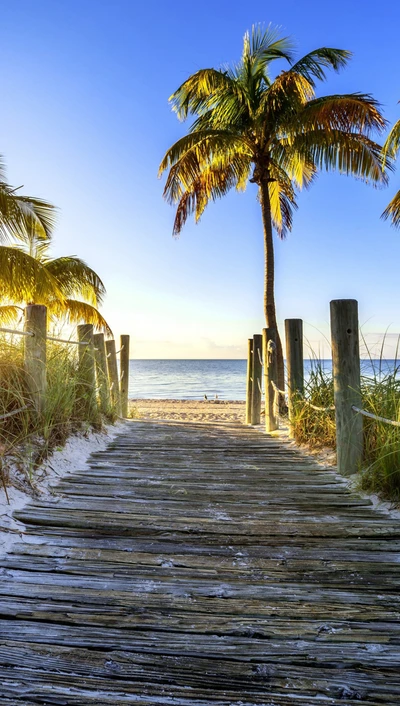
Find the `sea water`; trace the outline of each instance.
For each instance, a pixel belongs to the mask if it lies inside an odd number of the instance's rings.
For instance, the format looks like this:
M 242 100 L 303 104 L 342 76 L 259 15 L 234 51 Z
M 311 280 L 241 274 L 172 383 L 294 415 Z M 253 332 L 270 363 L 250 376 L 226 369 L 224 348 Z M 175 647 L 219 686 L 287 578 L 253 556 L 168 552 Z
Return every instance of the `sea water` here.
M 202 400 L 206 394 L 209 399 L 215 399 L 216 395 L 220 400 L 244 400 L 246 393 L 246 360 L 221 359 L 215 360 L 130 360 L 130 374 L 129 397 L 144 399 L 183 399 Z M 392 373 L 399 363 L 393 360 L 375 361 L 365 360 L 361 366 L 363 375 L 370 377 Z M 332 372 L 332 360 L 327 360 L 319 361 L 327 374 Z M 306 380 L 315 361 L 305 360 L 305 377 Z

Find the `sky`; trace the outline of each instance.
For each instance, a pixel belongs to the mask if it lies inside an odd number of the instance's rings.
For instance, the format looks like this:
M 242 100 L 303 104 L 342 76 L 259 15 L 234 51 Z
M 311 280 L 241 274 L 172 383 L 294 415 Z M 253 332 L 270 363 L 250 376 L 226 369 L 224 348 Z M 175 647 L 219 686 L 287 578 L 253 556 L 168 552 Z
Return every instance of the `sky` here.
M 281 3 L 204 0 L 199 4 L 125 0 L 0 0 L 0 79 L 2 103 L 0 114 L 0 152 L 5 158 L 10 183 L 56 204 L 59 209 L 52 254 L 81 256 L 101 275 L 108 290 L 103 312 L 116 336 L 127 332 L 131 337 L 131 358 L 245 358 L 248 338 L 263 328 L 263 249 L 261 216 L 254 184 L 243 195 L 235 192 L 209 207 L 198 225 L 188 221 L 179 239 L 172 238 L 174 209 L 162 200 L 163 182 L 157 178 L 158 165 L 169 146 L 186 132 L 168 105 L 168 97 L 193 72 L 240 59 L 243 34 L 254 22 L 273 23 L 295 39 L 299 56 L 323 45 L 351 50 L 354 56 L 349 66 L 317 89 L 319 94 L 360 91 L 370 93 L 380 101 L 390 124 L 400 117 L 400 55 L 398 45 L 400 6 L 392 0 L 378 5 L 370 0 L 332 3 L 292 0 Z M 280 327 L 285 318 L 303 318 L 307 343 L 318 356 L 329 357 L 329 300 L 350 297 L 359 300 L 361 329 L 374 352 L 387 331 L 385 354 L 392 357 L 400 329 L 400 233 L 379 217 L 400 184 L 399 168 L 387 189 L 379 190 L 339 174 L 322 174 L 309 191 L 300 194 L 293 230 L 285 242 L 275 239 L 277 311 Z

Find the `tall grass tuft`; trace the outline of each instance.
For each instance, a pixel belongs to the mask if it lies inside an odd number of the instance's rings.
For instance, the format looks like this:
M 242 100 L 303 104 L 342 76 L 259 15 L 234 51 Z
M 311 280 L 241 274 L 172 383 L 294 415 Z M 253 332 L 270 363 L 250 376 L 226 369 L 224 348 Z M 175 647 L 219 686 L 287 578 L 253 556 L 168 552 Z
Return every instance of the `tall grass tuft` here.
M 29 398 L 23 361 L 23 341 L 0 335 L 0 416 L 29 405 L 27 409 L 5 419 L 0 419 L 0 473 L 3 487 L 7 488 L 9 460 L 20 460 L 20 468 L 24 471 L 27 482 L 32 484 L 35 469 L 54 447 L 62 446 L 71 434 L 80 431 L 86 431 L 92 428 L 100 430 L 103 419 L 95 408 L 88 417 L 88 406 L 84 400 L 85 392 L 79 377 L 78 353 L 75 346 L 49 342 L 47 348 L 47 383 L 46 404 L 44 412 L 40 417 L 34 411 Z M 115 410 L 111 407 L 105 421 L 113 422 L 116 418 Z
M 335 433 L 335 416 L 334 411 L 323 412 L 314 409 L 300 398 L 295 402 L 292 423 L 293 435 L 297 443 L 308 445 L 311 449 L 335 448 L 336 442 Z M 333 405 L 333 382 L 332 375 L 325 371 L 321 361 L 314 358 L 309 377 L 305 384 L 305 398 L 313 405 L 326 409 Z
M 400 502 L 400 427 L 394 427 L 383 422 L 363 417 L 364 437 L 364 450 L 363 469 L 360 473 L 359 484 L 361 489 L 377 493 L 383 498 Z M 400 366 L 395 365 L 390 372 L 381 356 L 380 360 L 369 359 L 373 373 L 361 375 L 362 408 L 366 411 L 391 420 L 400 421 Z M 293 436 L 298 443 L 305 444 L 314 449 L 327 448 L 336 449 L 335 415 L 334 411 L 318 411 L 306 404 L 304 400 L 299 398 L 296 403 L 293 421 Z M 314 360 L 309 378 L 305 386 L 305 398 L 318 407 L 328 408 L 333 404 L 333 381 L 332 374 L 324 370 L 321 361 Z
M 361 475 L 360 482 L 360 488 L 377 493 L 383 497 L 399 502 L 400 498 L 400 427 L 395 427 L 382 422 L 364 417 L 364 469 Z M 400 421 L 400 382 L 399 369 L 397 366 L 392 374 L 376 375 L 374 379 L 362 378 L 363 408 L 367 411 L 390 420 Z

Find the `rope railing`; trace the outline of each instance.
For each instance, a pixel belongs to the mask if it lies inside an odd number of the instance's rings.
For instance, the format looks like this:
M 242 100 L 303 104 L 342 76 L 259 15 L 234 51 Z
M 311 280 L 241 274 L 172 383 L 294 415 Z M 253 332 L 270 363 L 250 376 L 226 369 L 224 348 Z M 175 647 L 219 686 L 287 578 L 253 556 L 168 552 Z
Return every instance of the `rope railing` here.
M 81 345 L 85 346 L 90 345 L 90 342 L 82 341 L 77 341 L 69 339 L 63 339 L 55 337 L 50 336 L 46 336 L 46 340 L 48 340 L 61 343 L 77 345 Z
M 354 412 L 377 421 L 381 421 L 382 422 L 396 427 L 400 427 L 400 422 L 388 419 L 374 414 L 366 411 L 366 410 L 361 409 L 353 405 L 351 408 Z
M 284 390 L 280 390 L 277 386 L 273 381 L 271 381 L 271 385 L 275 393 L 283 395 L 286 395 L 286 392 Z
M 281 394 L 284 398 L 286 395 L 285 391 L 279 389 L 279 388 L 272 379 L 271 381 L 271 385 L 274 391 L 273 402 L 274 415 L 279 425 L 280 410 L 279 397 Z
M 77 341 L 69 339 L 64 339 L 46 335 L 46 340 L 62 343 L 76 345 L 83 345 L 85 346 L 90 345 L 89 342 Z M 2 327 L 0 327 L 0 332 L 15 335 L 30 337 L 34 337 L 36 335 L 32 332 L 19 330 Z
M 27 399 L 32 398 L 32 403 L 24 405 L 17 398 L 12 402 L 15 407 L 19 402 L 22 406 L 0 415 L 0 422 L 31 408 L 40 417 L 46 407 L 47 349 L 52 341 L 63 346 L 79 346 L 79 384 L 93 392 L 84 400 L 86 417 L 90 419 L 95 407 L 106 416 L 110 408 L 110 397 L 118 415 L 127 416 L 128 412 L 129 380 L 129 335 L 121 335 L 120 348 L 116 351 L 115 339 L 104 341 L 104 334 L 94 337 L 93 324 L 81 324 L 78 328 L 77 340 L 48 334 L 47 329 L 47 310 L 45 306 L 32 304 L 24 310 L 24 324 L 19 322 L 15 325 L 21 325 L 22 331 L 7 325 L 0 328 L 0 333 L 26 337 L 23 354 L 23 368 L 26 373 Z M 121 354 L 119 377 L 116 355 Z M 85 355 L 87 350 L 94 350 L 97 355 Z M 52 328 L 52 334 L 58 331 Z
M 303 396 L 302 400 L 305 404 L 316 411 L 325 412 L 335 411 L 335 406 L 333 405 L 327 407 L 323 407 L 317 406 L 313 404 L 308 400 L 304 397 Z
M 34 333 L 26 331 L 23 331 L 0 327 L 0 332 L 5 333 L 14 334 L 24 336 L 33 337 Z

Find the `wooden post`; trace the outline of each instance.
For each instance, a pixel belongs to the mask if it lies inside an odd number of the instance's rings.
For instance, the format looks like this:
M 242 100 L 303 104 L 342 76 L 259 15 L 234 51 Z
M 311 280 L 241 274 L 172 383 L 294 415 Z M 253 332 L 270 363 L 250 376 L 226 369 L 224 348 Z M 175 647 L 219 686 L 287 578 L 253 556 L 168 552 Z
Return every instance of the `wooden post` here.
M 120 340 L 120 387 L 121 409 L 121 417 L 128 418 L 128 407 L 129 385 L 129 365 L 130 357 L 129 359 L 130 347 L 130 335 L 121 335 Z
M 121 409 L 119 387 L 118 374 L 115 339 L 106 340 L 106 344 L 107 363 L 110 385 L 111 401 L 117 415 L 121 417 Z
M 352 405 L 361 408 L 362 402 L 360 384 L 360 365 L 358 319 L 358 304 L 356 300 L 334 300 L 330 302 L 334 393 L 336 422 L 337 462 L 338 471 L 345 475 L 350 475 L 360 470 L 363 454 L 363 427 L 362 416 L 352 411 Z
M 289 431 L 291 437 L 293 434 L 293 430 L 291 422 L 293 418 L 296 398 L 304 393 L 304 371 L 303 348 L 303 321 L 300 319 L 285 319 L 285 326 L 286 350 L 286 359 L 288 386 Z
M 252 396 L 253 374 L 253 340 L 251 337 L 248 341 L 248 348 L 247 369 L 246 392 L 246 416 L 245 423 L 249 425 L 251 424 L 251 416 Z
M 278 371 L 276 345 L 277 334 L 276 329 L 268 328 L 263 328 L 263 350 L 264 372 L 265 406 L 265 419 L 266 431 L 270 432 L 279 428 L 278 408 L 279 404 L 275 404 L 276 394 L 272 384 L 273 383 L 278 387 Z
M 251 418 L 251 424 L 256 425 L 260 424 L 262 393 L 262 336 L 259 334 L 255 334 L 253 338 L 253 376 L 252 395 Z
M 83 402 L 84 410 L 88 420 L 92 419 L 98 412 L 96 396 L 96 385 L 95 364 L 93 334 L 93 324 L 82 324 L 77 326 L 79 346 L 79 385 L 81 396 Z
M 46 346 L 47 324 L 47 308 L 43 305 L 28 305 L 25 309 L 25 316 L 24 331 L 33 335 L 25 336 L 24 357 L 24 365 L 26 373 L 28 389 L 35 409 L 38 414 L 43 414 L 45 409 L 47 381 L 46 372 Z
M 100 410 L 102 414 L 108 414 L 110 411 L 110 393 L 109 384 L 107 363 L 104 333 L 98 333 L 93 335 L 94 345 L 94 349 L 96 369 L 96 373 Z

